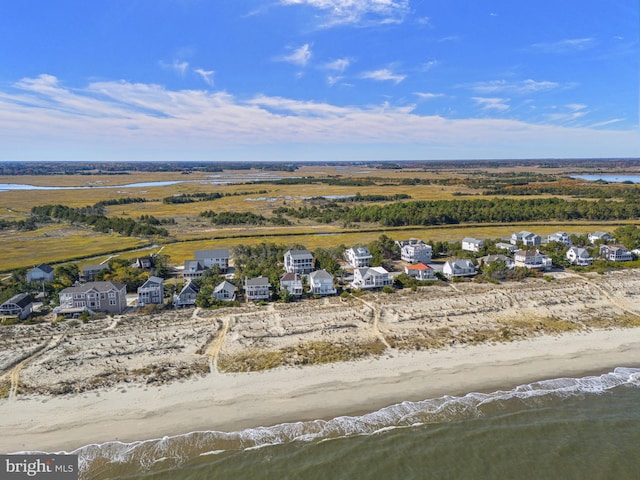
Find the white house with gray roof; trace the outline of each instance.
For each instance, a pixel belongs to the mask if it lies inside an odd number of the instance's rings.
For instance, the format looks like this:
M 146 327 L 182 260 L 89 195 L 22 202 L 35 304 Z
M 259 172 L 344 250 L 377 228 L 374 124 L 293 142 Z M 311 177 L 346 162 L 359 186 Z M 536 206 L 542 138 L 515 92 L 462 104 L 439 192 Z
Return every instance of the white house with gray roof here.
M 29 283 L 38 282 L 49 282 L 53 281 L 54 277 L 54 269 L 47 264 L 43 263 L 35 267 L 27 273 L 27 280 Z
M 423 263 L 427 264 L 432 262 L 432 247 L 421 240 L 412 238 L 404 241 L 396 241 L 395 243 L 400 249 L 401 259 L 409 263 Z
M 244 287 L 246 300 L 251 301 L 269 300 L 271 296 L 271 286 L 268 278 L 261 276 L 253 278 L 249 278 L 245 277 Z
M 443 274 L 448 278 L 471 276 L 475 275 L 477 273 L 475 267 L 471 261 L 467 259 L 458 259 L 460 260 L 448 261 L 444 263 L 443 270 Z
M 336 295 L 336 289 L 334 285 L 334 277 L 324 269 L 323 269 L 310 273 L 309 277 L 310 293 L 317 295 Z
M 150 276 L 148 280 L 141 286 L 137 290 L 138 296 L 137 305 L 140 307 L 151 304 L 155 304 L 162 305 L 164 298 L 164 279 L 154 276 Z
M 205 269 L 210 269 L 216 266 L 219 267 L 220 271 L 224 273 L 228 271 L 229 265 L 230 254 L 228 249 L 212 249 L 210 250 L 196 250 L 194 253 L 195 260 L 200 262 Z
M 288 250 L 284 255 L 284 268 L 287 273 L 297 273 L 304 275 L 313 271 L 313 256 L 309 250 Z
M 593 263 L 593 259 L 585 248 L 577 247 L 570 247 L 566 253 L 566 257 L 571 264 L 579 266 L 588 266 Z
M 365 267 L 361 268 L 356 268 L 354 271 L 353 281 L 351 283 L 351 287 L 358 289 L 374 289 L 392 285 L 393 279 L 389 272 L 382 267 Z
M 368 267 L 371 265 L 372 255 L 367 247 L 362 246 L 360 247 L 353 247 L 346 250 L 344 255 L 347 262 L 354 268 L 359 268 Z
M 231 283 L 225 280 L 220 283 L 214 288 L 213 297 L 218 300 L 225 301 L 234 301 L 236 298 L 236 287 Z

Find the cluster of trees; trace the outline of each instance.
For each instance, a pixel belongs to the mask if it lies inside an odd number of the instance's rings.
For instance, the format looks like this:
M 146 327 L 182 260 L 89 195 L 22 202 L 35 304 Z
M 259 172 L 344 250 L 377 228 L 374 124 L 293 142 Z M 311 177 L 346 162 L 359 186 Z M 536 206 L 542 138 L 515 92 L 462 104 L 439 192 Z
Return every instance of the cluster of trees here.
M 32 215 L 39 217 L 47 217 L 90 226 L 96 231 L 104 233 L 116 232 L 126 236 L 169 236 L 167 229 L 157 227 L 146 223 L 140 223 L 128 218 L 114 217 L 107 217 L 96 207 L 73 208 L 62 205 L 45 205 L 43 206 L 34 206 L 31 210 Z
M 369 186 L 376 185 L 376 182 L 384 182 L 384 179 L 370 177 L 366 178 L 346 178 L 333 176 L 321 177 L 310 177 L 289 177 L 278 180 L 271 180 L 257 181 L 252 183 L 263 183 L 287 185 L 326 184 L 340 186 Z
M 485 191 L 483 195 L 512 195 L 516 196 L 539 195 L 556 195 L 569 196 L 583 198 L 592 198 L 601 199 L 618 198 L 630 201 L 640 202 L 640 186 L 632 184 L 626 185 L 619 185 L 599 184 L 595 182 L 591 185 L 586 185 L 582 182 L 571 180 L 562 182 L 525 184 L 521 185 L 499 186 L 492 187 Z
M 200 213 L 200 217 L 210 218 L 212 223 L 215 225 L 240 225 L 244 224 L 257 225 L 262 225 L 269 223 L 276 225 L 291 225 L 291 222 L 279 215 L 268 218 L 262 215 L 249 212 L 230 212 L 228 211 L 216 212 L 212 210 L 208 210 Z
M 94 206 L 98 208 L 108 206 L 120 205 L 138 203 L 145 203 L 147 200 L 141 197 L 127 197 L 123 198 L 105 200 L 97 202 Z
M 174 195 L 170 197 L 166 197 L 162 200 L 164 204 L 179 204 L 200 202 L 216 200 L 223 197 L 234 196 L 243 196 L 253 194 L 265 194 L 269 192 L 266 190 L 261 190 L 259 191 L 232 192 L 224 193 L 216 192 L 210 193 L 198 192 L 190 194 L 184 194 Z
M 640 203 L 635 203 L 599 200 L 595 201 L 577 200 L 570 202 L 557 198 L 525 199 L 494 199 L 445 200 L 402 202 L 384 205 L 361 205 L 350 207 L 332 203 L 318 206 L 280 207 L 273 212 L 297 218 L 306 218 L 323 223 L 341 221 L 345 223 L 362 222 L 378 223 L 385 226 L 455 224 L 466 222 L 486 223 L 491 222 L 521 222 L 547 220 L 575 220 L 580 219 L 595 220 L 627 219 L 640 217 Z
M 0 219 L 0 230 L 6 230 L 31 231 L 37 228 L 36 217 L 28 217 L 27 219 L 14 221 Z

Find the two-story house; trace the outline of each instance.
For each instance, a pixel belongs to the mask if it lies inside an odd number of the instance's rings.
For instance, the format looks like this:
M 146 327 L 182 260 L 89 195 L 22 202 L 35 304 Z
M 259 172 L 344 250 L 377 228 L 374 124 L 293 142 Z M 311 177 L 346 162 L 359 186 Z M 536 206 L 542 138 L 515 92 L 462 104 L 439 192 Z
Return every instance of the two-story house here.
M 231 283 L 225 280 L 220 283 L 214 288 L 213 297 L 218 300 L 225 301 L 234 301 L 236 298 L 236 287 Z
M 458 259 L 460 260 L 448 261 L 444 263 L 443 269 L 443 273 L 447 278 L 451 279 L 455 277 L 460 277 L 471 276 L 476 275 L 477 271 L 474 265 L 470 260 L 466 259 Z
M 200 261 L 196 260 L 185 260 L 182 274 L 185 281 L 188 281 L 202 278 L 206 269 L 206 268 Z
M 367 247 L 362 246 L 360 247 L 353 247 L 346 250 L 344 255 L 347 262 L 354 268 L 362 268 L 371 266 L 372 255 Z
M 59 294 L 60 306 L 53 310 L 56 313 L 64 313 L 79 312 L 84 310 L 88 310 L 92 312 L 121 313 L 127 308 L 126 297 L 126 285 L 120 283 L 108 281 L 97 281 L 84 284 L 63 289 Z
M 53 281 L 54 277 L 54 269 L 47 264 L 43 263 L 35 267 L 27 273 L 27 282 L 31 283 L 36 282 L 49 282 Z
M 593 263 L 593 259 L 585 248 L 579 247 L 570 247 L 566 253 L 566 257 L 571 264 L 579 266 L 588 266 Z
M 284 255 L 284 268 L 287 273 L 297 273 L 304 275 L 313 271 L 313 256 L 309 250 L 289 250 Z
M 628 251 L 625 246 L 617 244 L 611 245 L 605 244 L 600 246 L 600 255 L 605 259 L 609 261 L 616 262 L 632 261 L 633 259 L 632 253 Z
M 196 250 L 194 253 L 195 260 L 199 262 L 206 269 L 210 269 L 217 266 L 222 273 L 226 273 L 229 267 L 230 254 L 228 249 L 212 249 L 210 250 Z
M 570 247 L 572 243 L 569 236 L 566 232 L 563 232 L 559 231 L 561 232 L 556 232 L 547 236 L 547 242 L 557 242 L 565 244 L 568 247 Z
M 164 298 L 164 281 L 162 278 L 154 276 L 150 276 L 148 280 L 141 286 L 137 290 L 138 297 L 137 304 L 140 307 L 151 304 L 155 304 L 162 305 Z
M 409 263 L 422 263 L 427 264 L 432 262 L 432 247 L 421 240 L 413 239 L 414 238 L 404 241 L 395 241 L 396 245 L 400 248 L 401 256 L 402 260 Z
M 530 269 L 547 270 L 552 267 L 552 260 L 546 255 L 536 249 L 528 250 L 521 250 L 514 252 L 514 262 L 516 267 L 524 267 Z
M 296 296 L 300 296 L 303 294 L 303 290 L 302 275 L 299 273 L 288 272 L 283 274 L 280 278 L 280 289 L 282 290 L 286 289 L 290 295 Z
M 515 245 L 520 244 L 524 246 L 540 246 L 542 242 L 541 236 L 527 231 L 522 231 L 517 233 L 512 234 L 511 240 L 511 244 Z
M 258 276 L 260 277 L 250 278 L 245 277 L 244 287 L 246 300 L 249 301 L 269 300 L 271 295 L 271 286 L 267 277 Z
M 354 275 L 351 284 L 352 287 L 358 289 L 374 289 L 392 285 L 393 280 L 389 272 L 382 267 L 363 267 L 354 269 Z
M 336 295 L 336 289 L 334 285 L 334 277 L 324 269 L 312 272 L 309 276 L 309 280 L 310 292 L 315 295 Z
M 482 240 L 470 237 L 465 237 L 462 241 L 461 246 L 462 250 L 473 252 L 479 252 L 484 246 L 484 241 Z
M 433 268 L 425 264 L 421 263 L 416 263 L 416 264 L 404 266 L 405 273 L 409 276 L 417 279 L 418 280 L 435 280 L 435 274 Z
M 608 232 L 596 231 L 588 234 L 588 239 L 591 244 L 595 244 L 597 242 L 615 243 L 615 238 Z
M 174 295 L 174 304 L 175 308 L 178 308 L 195 306 L 197 296 L 200 290 L 200 288 L 198 284 L 190 280 L 182 289 L 178 294 Z

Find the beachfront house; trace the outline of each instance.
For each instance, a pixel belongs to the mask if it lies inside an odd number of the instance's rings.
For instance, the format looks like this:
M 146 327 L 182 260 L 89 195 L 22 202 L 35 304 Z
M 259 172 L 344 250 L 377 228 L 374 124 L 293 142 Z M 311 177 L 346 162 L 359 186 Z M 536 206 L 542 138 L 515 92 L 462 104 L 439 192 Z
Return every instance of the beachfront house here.
M 396 241 L 395 243 L 400 249 L 402 260 L 409 263 L 422 263 L 427 264 L 432 262 L 432 247 L 421 240 L 412 238 L 412 239 L 401 241 Z
M 489 255 L 481 257 L 477 259 L 479 266 L 487 266 L 497 262 L 503 262 L 508 269 L 512 269 L 515 267 L 514 260 L 506 255 L 500 254 L 492 254 L 494 255 Z
M 196 250 L 194 253 L 195 260 L 201 263 L 202 266 L 206 269 L 210 269 L 217 266 L 222 273 L 226 273 L 229 267 L 229 262 L 230 254 L 228 249 L 212 249 L 210 250 Z
M 346 250 L 344 255 L 347 262 L 354 268 L 360 268 L 369 267 L 371 264 L 372 255 L 367 247 L 364 247 L 353 247 Z
M 315 295 L 336 295 L 336 289 L 334 285 L 334 277 L 324 269 L 312 272 L 309 276 L 309 280 L 310 292 Z
M 435 273 L 432 267 L 422 263 L 417 263 L 412 265 L 408 265 L 404 267 L 404 272 L 409 276 L 417 279 L 418 280 L 435 280 Z
M 307 274 L 313 271 L 313 256 L 309 250 L 288 250 L 284 255 L 284 268 L 287 273 L 297 273 L 303 275 Z
M 510 243 L 508 243 L 500 242 L 495 244 L 496 249 L 505 250 L 510 253 L 512 253 L 518 250 L 519 249 L 517 246 Z
M 225 280 L 220 283 L 214 288 L 213 297 L 218 300 L 225 301 L 232 301 L 236 300 L 236 287 L 231 283 Z
M 364 267 L 360 268 L 355 268 L 354 273 L 353 280 L 350 285 L 354 288 L 359 289 L 374 289 L 392 285 L 393 280 L 389 272 L 382 267 Z
M 569 262 L 573 265 L 582 266 L 587 266 L 592 265 L 593 259 L 585 248 L 579 247 L 570 247 L 566 253 L 566 257 Z
M 566 232 L 560 232 L 562 231 L 548 235 L 547 240 L 548 243 L 553 242 L 557 242 L 562 243 L 568 247 L 570 247 L 572 243 L 569 236 Z
M 528 250 L 523 250 L 521 249 L 514 253 L 514 262 L 516 267 L 522 267 L 530 269 L 547 270 L 552 267 L 552 260 L 546 255 L 536 249 Z
M 477 271 L 474 265 L 470 260 L 466 259 L 458 259 L 460 260 L 448 261 L 444 263 L 443 269 L 443 273 L 447 278 L 451 279 L 455 277 L 466 277 L 476 275 Z
M 174 295 L 174 304 L 175 308 L 179 308 L 195 306 L 197 296 L 200 290 L 200 288 L 198 284 L 190 280 L 182 289 L 178 294 Z
M 512 234 L 511 241 L 511 245 L 516 245 L 520 244 L 524 246 L 540 246 L 542 242 L 541 236 L 527 231 L 522 231 L 517 233 Z
M 84 284 L 63 289 L 59 294 L 60 306 L 53 310 L 56 313 L 64 314 L 79 313 L 87 310 L 90 312 L 121 313 L 127 308 L 126 295 L 126 285 L 120 283 L 109 281 L 97 281 Z
M 628 251 L 625 246 L 617 244 L 612 245 L 604 244 L 600 246 L 600 254 L 604 259 L 609 261 L 616 262 L 632 261 L 633 259 L 632 253 Z
M 54 269 L 47 264 L 43 263 L 35 267 L 27 273 L 27 282 L 31 283 L 38 282 L 49 282 L 53 281 L 54 277 Z
M 471 237 L 465 237 L 462 241 L 461 246 L 462 250 L 472 252 L 479 252 L 484 246 L 483 240 L 478 239 Z
M 137 304 L 140 307 L 151 304 L 155 304 L 162 305 L 164 298 L 164 279 L 154 276 L 150 276 L 148 280 L 141 286 L 137 290 L 138 297 Z
M 182 274 L 185 281 L 189 281 L 202 278 L 206 269 L 206 268 L 200 261 L 191 259 L 192 260 L 185 260 Z
M 591 244 L 594 244 L 598 242 L 611 243 L 615 243 L 615 239 L 610 233 L 599 231 L 588 234 L 588 239 Z
M 300 296 L 303 294 L 303 290 L 302 275 L 299 273 L 288 272 L 283 274 L 280 278 L 280 290 L 287 290 L 290 295 L 296 296 Z
M 21 320 L 25 319 L 32 313 L 34 300 L 28 293 L 21 293 L 16 295 L 15 295 L 0 305 L 0 316 L 8 316 L 17 317 Z
M 250 278 L 245 277 L 244 287 L 246 300 L 249 301 L 254 301 L 269 300 L 271 295 L 271 286 L 267 277 L 258 276 L 260 277 Z
M 91 282 L 95 281 L 96 275 L 100 272 L 104 271 L 108 271 L 111 269 L 107 263 L 95 265 L 88 265 L 82 266 L 81 270 L 80 279 L 83 282 Z

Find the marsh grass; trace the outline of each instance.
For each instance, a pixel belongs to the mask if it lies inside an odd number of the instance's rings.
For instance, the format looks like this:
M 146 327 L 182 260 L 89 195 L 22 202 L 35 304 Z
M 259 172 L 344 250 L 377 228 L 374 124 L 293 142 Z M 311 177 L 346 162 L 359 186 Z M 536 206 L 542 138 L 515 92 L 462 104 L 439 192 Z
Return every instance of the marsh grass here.
M 1 381 L 0 379 L 0 399 L 3 399 L 8 398 L 11 385 L 10 381 L 6 379 L 2 379 Z

